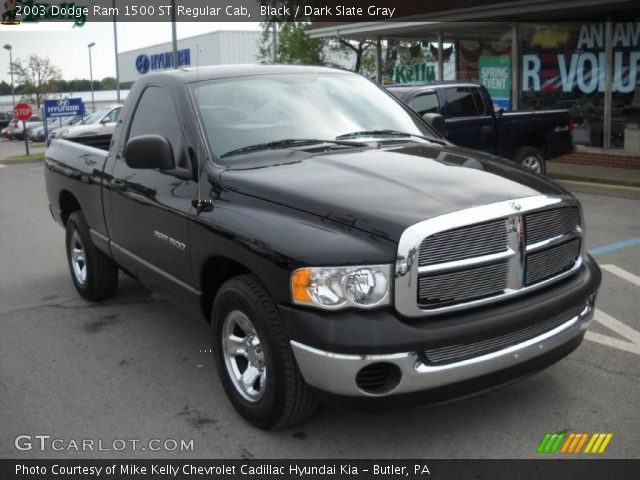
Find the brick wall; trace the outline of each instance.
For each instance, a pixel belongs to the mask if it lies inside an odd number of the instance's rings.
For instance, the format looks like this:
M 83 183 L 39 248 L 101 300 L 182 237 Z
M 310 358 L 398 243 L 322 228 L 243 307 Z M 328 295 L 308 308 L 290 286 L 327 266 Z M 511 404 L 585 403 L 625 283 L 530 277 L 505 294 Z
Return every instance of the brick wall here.
M 597 152 L 587 152 L 578 151 L 552 160 L 555 162 L 595 166 L 634 169 L 640 169 L 640 154 L 636 155 L 610 154 Z

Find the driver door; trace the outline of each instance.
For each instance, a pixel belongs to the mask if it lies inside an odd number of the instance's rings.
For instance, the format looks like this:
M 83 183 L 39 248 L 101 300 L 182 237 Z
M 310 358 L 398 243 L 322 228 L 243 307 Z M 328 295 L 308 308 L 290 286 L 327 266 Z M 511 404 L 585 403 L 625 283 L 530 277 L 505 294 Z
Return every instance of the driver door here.
M 105 212 L 114 257 L 127 270 L 153 289 L 170 297 L 176 294 L 189 296 L 193 282 L 190 265 L 189 220 L 193 201 L 197 194 L 197 184 L 192 180 L 185 180 L 157 169 L 132 169 L 126 163 L 126 148 L 115 159 L 111 178 L 105 180 Z M 143 92 L 134 112 L 125 141 L 140 136 L 153 134 L 165 137 L 172 145 L 177 165 L 186 165 L 189 161 L 185 148 L 184 135 L 179 117 L 179 109 L 174 106 L 170 95 L 162 86 L 150 86 Z

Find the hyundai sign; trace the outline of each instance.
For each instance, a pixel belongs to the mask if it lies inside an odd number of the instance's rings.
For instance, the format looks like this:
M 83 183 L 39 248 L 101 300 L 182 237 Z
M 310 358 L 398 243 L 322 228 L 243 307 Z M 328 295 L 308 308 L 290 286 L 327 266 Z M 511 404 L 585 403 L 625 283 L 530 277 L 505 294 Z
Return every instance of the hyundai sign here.
M 135 63 L 136 69 L 142 76 L 152 70 L 161 70 L 173 68 L 173 52 L 165 52 L 167 53 L 153 54 L 149 55 L 141 54 L 136 58 Z M 188 66 L 191 64 L 190 59 L 190 49 L 178 50 L 178 66 Z
M 64 98 L 66 99 L 52 100 L 45 100 L 44 105 L 45 118 L 51 118 L 73 116 L 84 116 L 84 105 L 81 98 Z

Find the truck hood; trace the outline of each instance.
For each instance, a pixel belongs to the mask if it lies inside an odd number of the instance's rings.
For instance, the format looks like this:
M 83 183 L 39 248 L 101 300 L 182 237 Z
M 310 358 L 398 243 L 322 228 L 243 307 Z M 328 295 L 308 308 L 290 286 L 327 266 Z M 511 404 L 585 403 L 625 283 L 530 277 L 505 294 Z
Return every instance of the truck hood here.
M 458 147 L 410 143 L 399 146 L 316 154 L 296 151 L 266 152 L 224 171 L 221 177 L 224 188 L 326 218 L 397 242 L 403 231 L 412 224 L 444 214 L 478 205 L 542 194 L 567 194 L 564 190 L 551 182 L 501 158 Z

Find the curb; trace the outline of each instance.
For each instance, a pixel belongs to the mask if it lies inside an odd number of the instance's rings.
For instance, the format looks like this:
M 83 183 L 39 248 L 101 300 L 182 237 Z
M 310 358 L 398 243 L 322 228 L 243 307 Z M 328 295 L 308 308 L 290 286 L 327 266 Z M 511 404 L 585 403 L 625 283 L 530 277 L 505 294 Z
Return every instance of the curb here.
M 44 156 L 40 158 L 22 159 L 6 159 L 8 158 L 2 159 L 0 157 L 0 164 L 3 165 L 7 166 L 20 164 L 31 163 L 42 163 L 44 159 Z
M 622 186 L 578 181 L 553 179 L 554 181 L 568 190 L 573 192 L 593 194 L 631 199 L 640 200 L 640 188 L 634 187 Z

